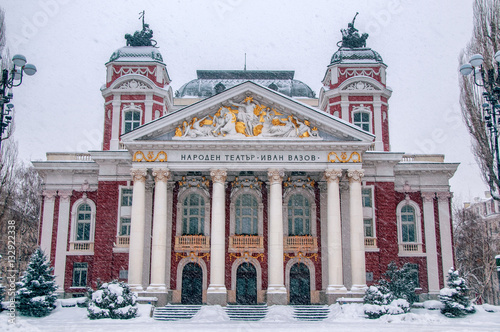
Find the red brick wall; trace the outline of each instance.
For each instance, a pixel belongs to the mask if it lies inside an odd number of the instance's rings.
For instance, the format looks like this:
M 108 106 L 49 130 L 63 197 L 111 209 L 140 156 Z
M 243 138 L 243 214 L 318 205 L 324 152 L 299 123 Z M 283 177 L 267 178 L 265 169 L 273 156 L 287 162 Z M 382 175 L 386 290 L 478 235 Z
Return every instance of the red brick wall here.
M 59 208 L 60 198 L 59 196 L 55 196 L 54 214 L 53 219 L 51 245 L 51 251 L 50 258 L 51 266 L 54 267 L 55 265 L 56 243 L 57 243 L 57 231 L 59 212 Z

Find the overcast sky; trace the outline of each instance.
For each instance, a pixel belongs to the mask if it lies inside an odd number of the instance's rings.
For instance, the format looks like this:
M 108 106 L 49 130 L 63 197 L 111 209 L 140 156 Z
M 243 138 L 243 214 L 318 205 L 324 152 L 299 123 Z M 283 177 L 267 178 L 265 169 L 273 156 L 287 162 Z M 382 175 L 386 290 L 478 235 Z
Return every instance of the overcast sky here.
M 196 69 L 243 69 L 246 52 L 248 70 L 295 70 L 295 78 L 306 83 L 318 94 L 326 68 L 341 36 L 339 29 L 345 28 L 357 11 L 356 28 L 370 34 L 366 45 L 380 53 L 388 67 L 387 84 L 394 90 L 389 105 L 390 136 L 392 151 L 412 153 L 444 153 L 448 162 L 461 162 L 460 167 L 451 182 L 456 201 L 461 202 L 483 195 L 485 188 L 470 150 L 470 140 L 460 117 L 458 79 L 458 55 L 470 38 L 472 27 L 472 0 L 417 0 L 370 1 L 232 0 L 152 1 L 44 0 L 7 0 L 1 2 L 6 14 L 8 46 L 11 54 L 22 53 L 38 67 L 38 74 L 26 78 L 21 87 L 14 89 L 16 133 L 21 158 L 28 160 L 45 160 L 45 153 L 94 150 L 101 147 L 103 123 L 103 100 L 99 89 L 105 82 L 105 65 L 113 51 L 125 45 L 124 35 L 141 29 L 138 13 L 145 9 L 147 22 L 153 30 L 171 78 L 174 91 L 196 76 Z

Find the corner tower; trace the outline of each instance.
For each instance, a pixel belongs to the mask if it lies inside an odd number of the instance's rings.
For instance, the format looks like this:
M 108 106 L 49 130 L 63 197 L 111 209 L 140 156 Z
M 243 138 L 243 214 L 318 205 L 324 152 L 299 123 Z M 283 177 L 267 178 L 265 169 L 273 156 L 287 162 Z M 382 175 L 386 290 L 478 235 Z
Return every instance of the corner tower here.
M 376 136 L 374 150 L 379 151 L 390 151 L 388 116 L 388 101 L 393 90 L 386 86 L 386 66 L 378 53 L 370 48 L 366 47 L 366 41 L 368 34 L 364 33 L 360 35 L 354 26 L 355 16 L 352 22 L 348 24 L 348 29 L 342 29 L 342 40 L 337 43 L 338 49 L 333 55 L 322 82 L 323 86 L 320 91 L 319 100 L 319 108 L 324 111 L 356 125 Z
M 156 41 L 152 40 L 153 32 L 143 20 L 143 31 L 136 31 L 133 35 L 125 34 L 127 44 L 114 52 L 106 64 L 107 70 L 106 83 L 101 90 L 105 102 L 104 107 L 104 123 L 103 150 L 121 150 L 120 136 L 140 126 L 158 118 L 172 111 L 173 99 L 169 76 L 161 54 L 156 46 Z

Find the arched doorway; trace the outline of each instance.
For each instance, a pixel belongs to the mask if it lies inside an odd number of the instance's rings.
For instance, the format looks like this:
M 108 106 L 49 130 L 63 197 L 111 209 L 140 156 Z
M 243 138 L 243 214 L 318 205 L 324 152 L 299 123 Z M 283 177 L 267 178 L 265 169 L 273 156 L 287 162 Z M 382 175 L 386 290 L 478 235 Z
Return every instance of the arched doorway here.
M 236 275 L 236 300 L 237 304 L 249 305 L 257 303 L 257 275 L 255 267 L 251 263 L 245 262 L 240 265 L 237 270 Z
M 184 266 L 182 274 L 182 285 L 181 304 L 202 304 L 203 279 L 203 275 L 201 267 L 195 263 L 189 263 Z
M 290 272 L 290 305 L 306 305 L 310 304 L 310 273 L 308 268 L 305 264 L 301 263 L 296 263 L 291 267 Z

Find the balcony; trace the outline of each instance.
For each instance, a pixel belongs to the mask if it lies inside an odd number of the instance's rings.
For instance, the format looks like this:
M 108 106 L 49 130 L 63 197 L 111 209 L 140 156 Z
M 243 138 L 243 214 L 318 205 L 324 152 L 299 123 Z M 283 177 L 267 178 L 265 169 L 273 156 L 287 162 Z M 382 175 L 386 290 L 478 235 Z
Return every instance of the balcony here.
M 418 253 L 422 253 L 422 244 L 414 243 L 402 243 L 404 244 L 399 244 L 399 247 L 400 253 L 413 254 L 413 253 L 417 254 Z
M 364 241 L 365 248 L 377 248 L 377 243 L 376 238 L 372 237 L 366 237 L 365 236 Z
M 259 253 L 264 252 L 263 237 L 254 235 L 234 235 L 229 237 L 229 247 L 228 252 L 240 252 Z
M 305 236 L 293 236 L 285 237 L 284 242 L 284 252 L 289 252 L 316 253 L 318 251 L 317 238 L 307 235 Z
M 116 240 L 115 247 L 122 248 L 128 248 L 130 243 L 130 236 L 126 235 L 127 236 L 117 236 Z
M 71 242 L 70 245 L 70 251 L 78 251 L 93 252 L 94 250 L 94 243 L 92 242 Z
M 174 250 L 177 252 L 210 252 L 210 237 L 202 235 L 185 235 L 181 236 L 175 236 L 175 243 Z

